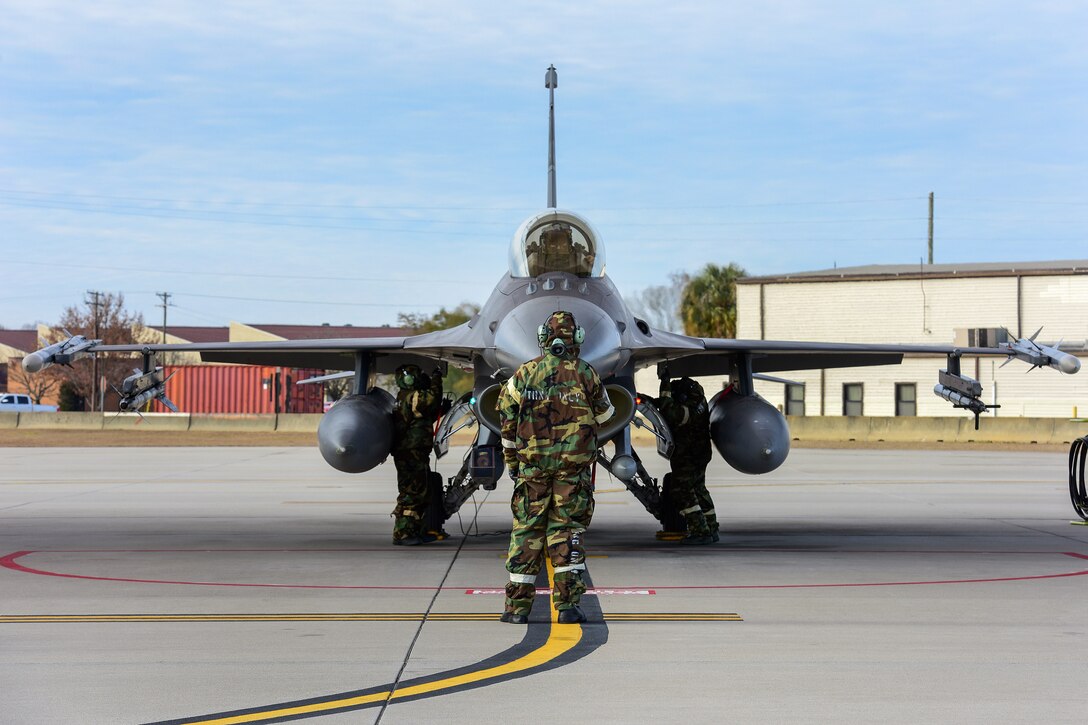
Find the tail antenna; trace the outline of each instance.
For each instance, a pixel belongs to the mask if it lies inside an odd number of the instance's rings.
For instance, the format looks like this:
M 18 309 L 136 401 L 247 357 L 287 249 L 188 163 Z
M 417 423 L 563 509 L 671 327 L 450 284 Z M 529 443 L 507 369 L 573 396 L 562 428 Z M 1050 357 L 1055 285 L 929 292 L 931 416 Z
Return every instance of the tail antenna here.
M 558 85 L 556 68 L 551 64 L 546 72 L 545 84 L 549 92 L 549 147 L 548 170 L 548 208 L 557 208 L 556 195 L 556 172 L 555 149 L 555 125 L 554 102 L 554 92 Z

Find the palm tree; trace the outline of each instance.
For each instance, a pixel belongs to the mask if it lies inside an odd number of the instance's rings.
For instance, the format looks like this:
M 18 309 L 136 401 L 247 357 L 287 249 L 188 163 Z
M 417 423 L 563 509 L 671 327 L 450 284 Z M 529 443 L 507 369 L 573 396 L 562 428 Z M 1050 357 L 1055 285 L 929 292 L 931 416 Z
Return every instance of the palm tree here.
M 681 300 L 681 314 L 686 334 L 701 337 L 732 338 L 736 336 L 736 279 L 746 276 L 745 270 L 733 262 L 724 267 L 710 263 L 700 272 L 692 277 L 684 288 Z

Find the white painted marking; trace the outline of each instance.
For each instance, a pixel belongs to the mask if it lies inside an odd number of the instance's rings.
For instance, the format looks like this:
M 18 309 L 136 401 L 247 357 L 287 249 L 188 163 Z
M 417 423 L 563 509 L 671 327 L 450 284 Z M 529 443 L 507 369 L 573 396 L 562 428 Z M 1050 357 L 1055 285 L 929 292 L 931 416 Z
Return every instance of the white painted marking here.
M 656 591 L 652 589 L 590 589 L 585 593 L 592 595 L 656 595 Z M 505 594 L 505 589 L 501 588 L 481 588 L 477 589 L 466 589 L 464 594 L 471 595 L 496 595 Z M 543 589 L 537 588 L 537 594 L 551 594 L 551 589 Z

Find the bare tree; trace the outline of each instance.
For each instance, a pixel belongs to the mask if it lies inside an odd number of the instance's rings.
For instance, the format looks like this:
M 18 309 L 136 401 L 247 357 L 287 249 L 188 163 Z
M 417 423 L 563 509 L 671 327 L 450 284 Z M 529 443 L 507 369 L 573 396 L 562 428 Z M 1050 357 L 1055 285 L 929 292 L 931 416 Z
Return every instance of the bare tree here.
M 669 284 L 648 287 L 630 296 L 627 300 L 628 305 L 632 312 L 655 328 L 672 332 L 683 332 L 683 324 L 681 313 L 681 300 L 684 289 L 690 279 L 687 273 L 675 272 L 669 275 Z
M 347 378 L 342 378 L 338 379 L 330 380 L 324 382 L 324 389 L 326 399 L 333 402 L 337 401 L 346 396 L 350 393 L 352 387 L 353 381 Z
M 143 326 L 142 314 L 126 311 L 123 294 L 99 293 L 97 297 L 97 311 L 93 303 L 85 302 L 82 307 L 68 307 L 55 327 L 50 342 L 55 342 L 65 338 L 64 330 L 90 338 L 102 339 L 104 344 L 131 344 L 135 342 L 137 333 Z M 67 382 L 75 393 L 84 398 L 89 398 L 96 387 L 93 383 L 94 367 L 86 361 L 78 361 L 69 366 L 53 366 L 62 380 Z M 139 365 L 139 359 L 132 356 L 100 356 L 98 364 L 99 375 L 112 385 L 119 386 L 123 379 L 132 374 L 133 367 Z
M 22 369 L 21 358 L 15 357 L 9 359 L 8 370 L 10 381 L 21 387 L 31 398 L 35 404 L 41 404 L 43 399 L 59 387 L 62 381 L 62 376 L 56 372 L 55 366 L 38 373 L 31 374 Z

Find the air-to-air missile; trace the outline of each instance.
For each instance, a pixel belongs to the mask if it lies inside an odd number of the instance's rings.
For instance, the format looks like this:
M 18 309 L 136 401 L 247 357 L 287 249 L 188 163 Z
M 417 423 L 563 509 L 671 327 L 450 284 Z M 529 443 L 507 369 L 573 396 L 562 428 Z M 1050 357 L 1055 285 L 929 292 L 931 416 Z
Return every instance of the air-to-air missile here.
M 948 368 L 939 370 L 939 381 L 932 390 L 938 396 L 952 403 L 955 407 L 966 409 L 975 414 L 975 428 L 978 429 L 979 415 L 994 406 L 989 406 L 981 400 L 982 387 L 979 381 L 961 374 L 959 350 L 948 355 Z
M 1018 339 L 1013 342 L 1000 343 L 998 347 L 1004 348 L 1008 351 L 1009 357 L 1003 365 L 1016 358 L 1028 363 L 1034 368 L 1047 366 L 1068 374 L 1074 374 L 1080 369 L 1081 365 L 1080 361 L 1076 356 L 1060 351 L 1061 342 L 1052 347 L 1036 343 L 1035 339 L 1040 333 L 1043 328 L 1039 328 L 1031 337 Z
M 151 400 L 158 399 L 173 412 L 179 412 L 175 404 L 166 397 L 165 384 L 174 373 L 163 379 L 163 367 L 157 367 L 153 370 L 144 372 L 138 368 L 134 369 L 134 375 L 127 377 L 123 382 L 120 392 L 120 410 L 125 411 L 137 411 L 143 405 Z
M 60 342 L 45 347 L 24 357 L 22 361 L 23 369 L 30 373 L 36 373 L 54 364 L 60 364 L 67 365 L 75 359 L 89 355 L 91 348 L 99 344 L 102 340 L 89 340 L 81 335 L 73 335 Z

